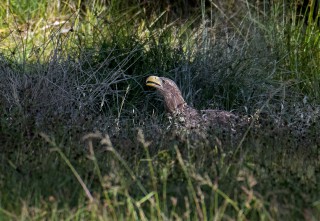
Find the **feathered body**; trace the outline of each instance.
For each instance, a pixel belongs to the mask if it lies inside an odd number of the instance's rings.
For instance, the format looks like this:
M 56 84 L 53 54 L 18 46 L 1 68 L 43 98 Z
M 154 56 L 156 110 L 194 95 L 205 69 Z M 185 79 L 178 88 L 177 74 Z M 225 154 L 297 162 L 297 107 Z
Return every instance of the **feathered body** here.
M 151 76 L 146 79 L 146 85 L 156 88 L 164 98 L 164 102 L 168 113 L 172 117 L 178 121 L 179 123 L 188 128 L 191 128 L 207 126 L 220 126 L 233 128 L 238 119 L 238 117 L 232 113 L 227 111 L 217 110 L 204 110 L 198 111 L 187 104 L 184 99 L 178 87 L 175 82 L 170 79 L 163 77 Z

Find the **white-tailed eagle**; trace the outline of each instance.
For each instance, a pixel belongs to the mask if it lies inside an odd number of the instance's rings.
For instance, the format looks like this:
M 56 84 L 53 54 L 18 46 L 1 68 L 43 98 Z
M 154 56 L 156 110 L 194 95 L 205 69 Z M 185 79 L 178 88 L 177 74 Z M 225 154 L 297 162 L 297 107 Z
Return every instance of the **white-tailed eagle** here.
M 178 121 L 182 125 L 188 128 L 211 127 L 220 126 L 224 127 L 233 128 L 238 120 L 239 117 L 230 112 L 221 110 L 211 110 L 213 109 L 199 111 L 189 106 L 185 101 L 180 91 L 175 82 L 167 78 L 163 77 L 153 76 L 149 76 L 146 81 L 146 85 L 158 89 L 156 90 L 163 96 L 166 109 L 170 116 Z

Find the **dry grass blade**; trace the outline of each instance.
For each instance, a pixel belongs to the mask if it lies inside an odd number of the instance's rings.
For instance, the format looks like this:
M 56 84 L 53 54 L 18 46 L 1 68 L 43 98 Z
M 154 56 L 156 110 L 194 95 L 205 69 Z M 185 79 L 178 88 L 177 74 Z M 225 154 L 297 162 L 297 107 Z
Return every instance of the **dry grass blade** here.
M 94 202 L 94 199 L 92 195 L 84 182 L 76 170 L 68 159 L 61 150 L 51 138 L 50 140 L 50 137 L 44 133 L 40 133 L 40 136 L 47 142 L 54 147 L 50 150 L 53 152 L 58 152 L 58 153 L 63 160 L 68 166 L 78 181 L 82 187 L 86 195 L 91 203 Z

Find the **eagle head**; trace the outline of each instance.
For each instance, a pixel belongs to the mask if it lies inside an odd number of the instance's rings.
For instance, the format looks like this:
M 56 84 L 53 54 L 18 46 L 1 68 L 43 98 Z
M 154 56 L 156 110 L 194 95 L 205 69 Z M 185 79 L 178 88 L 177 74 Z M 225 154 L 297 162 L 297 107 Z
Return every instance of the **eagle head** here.
M 175 83 L 175 82 L 170 79 L 163 77 L 153 76 L 149 76 L 146 80 L 146 85 L 157 89 L 159 92 L 164 98 L 165 105 L 169 113 L 175 113 L 184 107 L 186 104 L 185 100 L 184 100 L 180 91 L 178 87 Z

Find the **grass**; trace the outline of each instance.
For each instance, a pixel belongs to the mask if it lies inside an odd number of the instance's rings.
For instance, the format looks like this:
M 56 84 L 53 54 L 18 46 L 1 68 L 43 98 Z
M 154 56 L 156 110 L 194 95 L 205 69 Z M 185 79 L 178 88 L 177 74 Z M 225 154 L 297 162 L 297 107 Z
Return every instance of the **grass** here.
M 319 96 L 320 51 L 318 19 L 320 15 L 315 16 L 315 0 L 306 11 L 295 3 L 284 6 L 280 0 L 270 5 L 265 0 L 258 6 L 255 1 L 241 1 L 236 7 L 231 0 L 220 3 L 210 1 L 193 4 L 180 1 L 171 4 L 134 1 L 94 1 L 89 4 L 69 0 L 48 2 L 8 1 L 0 5 L 1 22 L 0 91 L 0 220 L 299 220 L 318 220 L 320 216 L 320 183 Z M 258 118 L 257 125 L 252 125 L 236 136 L 210 128 L 189 130 L 173 128 L 165 117 L 163 105 L 156 94 L 144 86 L 146 76 L 153 74 L 169 77 L 176 81 L 189 104 L 199 109 L 209 108 L 231 110 L 240 115 L 249 115 Z

